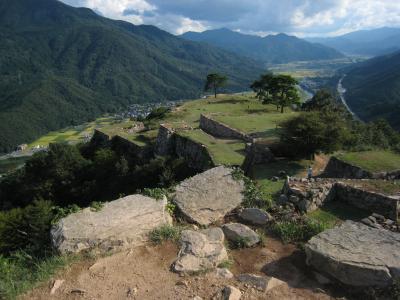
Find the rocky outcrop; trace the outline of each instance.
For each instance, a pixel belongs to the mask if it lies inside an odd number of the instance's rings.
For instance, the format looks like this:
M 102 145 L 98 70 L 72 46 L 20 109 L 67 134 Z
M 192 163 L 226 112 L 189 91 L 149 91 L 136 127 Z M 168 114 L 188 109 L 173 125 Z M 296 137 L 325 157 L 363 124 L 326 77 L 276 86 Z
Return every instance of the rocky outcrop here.
M 250 143 L 254 140 L 253 139 L 252 137 L 240 131 L 220 122 L 213 119 L 209 116 L 203 115 L 203 113 L 200 117 L 200 128 L 204 131 L 216 137 L 232 139 L 238 139 Z
M 232 175 L 232 169 L 221 166 L 209 170 L 186 180 L 177 186 L 174 201 L 182 214 L 188 221 L 206 226 L 221 220 L 225 215 L 239 206 L 243 200 L 244 185 L 243 181 L 234 179 Z
M 85 250 L 99 250 L 103 252 L 122 249 L 129 246 L 135 246 L 143 244 L 147 239 L 147 234 L 153 229 L 162 225 L 171 223 L 171 219 L 165 208 L 167 203 L 166 199 L 158 201 L 154 199 L 140 195 L 132 195 L 105 204 L 100 211 L 92 211 L 90 207 L 78 212 L 70 215 L 60 220 L 51 230 L 51 237 L 53 245 L 60 253 L 75 253 Z
M 199 231 L 186 230 L 182 232 L 181 241 L 181 248 L 179 252 L 177 260 L 174 263 L 172 267 L 175 272 L 191 274 L 204 271 L 208 271 L 217 267 L 221 263 L 228 259 L 228 255 L 224 243 L 224 234 L 220 228 L 212 228 Z
M 126 157 L 130 162 L 134 162 L 137 164 L 143 164 L 148 161 L 153 157 L 153 152 L 152 147 L 148 146 L 142 146 L 135 143 L 121 136 L 117 135 L 112 138 L 111 142 L 111 146 L 114 151 L 120 155 Z
M 325 275 L 330 276 L 347 285 L 358 286 L 386 286 L 391 284 L 392 280 L 400 277 L 400 255 L 398 250 L 400 249 L 400 234 L 389 231 L 372 228 L 363 224 L 350 221 L 347 221 L 338 227 L 323 232 L 314 237 L 306 244 L 305 249 L 307 257 L 307 264 L 313 267 L 318 271 Z
M 267 212 L 258 208 L 245 208 L 239 213 L 239 217 L 244 221 L 250 223 L 254 225 L 265 225 L 273 219 L 271 215 Z
M 370 172 L 359 167 L 346 162 L 335 157 L 331 157 L 324 171 L 323 175 L 324 177 L 337 178 L 360 179 L 396 179 L 400 178 L 400 170 L 398 170 L 387 172 Z
M 257 233 L 255 232 L 250 228 L 249 227 L 239 223 L 228 223 L 230 224 L 225 224 L 221 227 L 224 233 L 226 238 L 230 241 L 236 244 L 240 244 L 239 246 L 251 247 L 259 243 L 260 239 Z
M 202 171 L 207 170 L 215 166 L 214 162 L 208 151 L 207 147 L 200 143 L 196 142 L 191 139 L 178 134 L 176 134 L 174 140 L 175 138 L 175 143 L 174 152 L 177 156 L 183 158 L 187 162 L 189 166 L 195 169 Z
M 218 300 L 240 300 L 242 295 L 241 291 L 237 288 L 232 286 L 225 286 L 221 293 L 220 297 L 217 297 Z

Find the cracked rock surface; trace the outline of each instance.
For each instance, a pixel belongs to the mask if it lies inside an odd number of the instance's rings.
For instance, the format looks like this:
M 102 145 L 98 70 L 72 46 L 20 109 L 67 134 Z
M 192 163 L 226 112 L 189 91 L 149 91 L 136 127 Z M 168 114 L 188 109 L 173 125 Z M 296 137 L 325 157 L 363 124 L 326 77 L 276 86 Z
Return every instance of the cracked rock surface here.
M 177 259 L 173 265 L 173 270 L 176 272 L 189 274 L 203 271 L 207 271 L 216 268 L 221 263 L 228 259 L 228 255 L 224 243 L 224 234 L 220 228 L 212 228 L 200 231 L 184 230 L 181 237 L 181 247 Z
M 394 278 L 400 278 L 400 234 L 386 230 L 373 228 L 360 223 L 349 221 L 335 228 L 323 232 L 314 237 L 306 244 L 305 249 L 307 257 L 307 263 L 322 273 L 335 278 L 345 284 L 356 286 L 386 286 L 390 284 Z
M 235 209 L 242 203 L 243 199 L 244 183 L 240 180 L 236 180 L 231 176 L 232 169 L 221 166 L 209 170 L 186 180 L 177 186 L 176 193 L 174 201 L 184 216 L 189 222 L 193 222 L 202 225 L 207 226 L 220 220 L 228 213 Z

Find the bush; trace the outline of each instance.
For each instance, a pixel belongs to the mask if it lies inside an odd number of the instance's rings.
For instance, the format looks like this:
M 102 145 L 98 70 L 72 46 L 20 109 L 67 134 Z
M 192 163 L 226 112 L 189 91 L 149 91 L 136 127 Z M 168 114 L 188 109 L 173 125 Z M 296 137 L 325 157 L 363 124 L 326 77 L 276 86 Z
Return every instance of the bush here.
M 325 230 L 330 227 L 326 224 L 309 219 L 305 219 L 298 222 L 292 221 L 286 221 L 278 222 L 273 226 L 272 230 L 278 237 L 282 239 L 282 241 L 286 243 L 301 242 L 305 242 L 314 236 Z
M 168 193 L 166 189 L 160 188 L 154 188 L 152 189 L 148 188 L 144 188 L 142 194 L 144 195 L 153 198 L 157 200 L 162 200 L 165 195 L 166 197 Z
M 16 251 L 22 250 L 32 255 L 40 257 L 44 256 L 51 251 L 50 238 L 50 230 L 55 214 L 52 203 L 47 201 L 34 201 L 34 203 L 24 208 L 18 208 L 5 212 L 0 212 L 0 254 L 9 255 Z
M 170 241 L 177 242 L 181 236 L 182 228 L 170 225 L 164 225 L 158 228 L 157 228 L 150 232 L 149 237 L 151 242 L 155 244 L 160 244 L 166 241 Z

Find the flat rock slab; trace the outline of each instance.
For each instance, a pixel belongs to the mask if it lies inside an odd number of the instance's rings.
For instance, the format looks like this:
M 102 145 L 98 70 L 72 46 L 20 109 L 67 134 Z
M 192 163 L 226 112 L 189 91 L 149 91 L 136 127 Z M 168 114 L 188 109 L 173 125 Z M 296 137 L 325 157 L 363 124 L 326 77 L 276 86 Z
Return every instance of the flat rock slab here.
M 152 198 L 141 195 L 132 195 L 105 204 L 100 211 L 96 212 L 88 208 L 76 213 L 70 215 L 60 220 L 58 224 L 53 227 L 51 231 L 52 245 L 62 253 L 76 253 L 85 250 L 97 249 L 103 252 L 131 246 L 141 245 L 147 240 L 147 236 L 150 231 L 162 225 L 172 223 L 171 218 L 165 209 L 167 203 L 166 199 L 158 201 Z
M 255 245 L 260 242 L 260 239 L 258 234 L 250 228 L 248 226 L 238 223 L 230 223 L 222 226 L 222 229 L 224 233 L 226 238 L 230 241 L 236 243 L 240 243 L 247 247 L 251 247 Z
M 243 199 L 244 184 L 242 180 L 236 180 L 231 176 L 232 169 L 221 166 L 209 170 L 186 180 L 177 186 L 176 193 L 174 201 L 182 213 L 189 222 L 193 222 L 202 225 L 207 226 L 220 220 L 228 213 L 235 209 L 242 203 Z
M 181 237 L 181 248 L 179 252 L 177 260 L 174 263 L 172 268 L 175 272 L 191 274 L 203 271 L 214 269 L 221 263 L 229 259 L 224 243 L 224 234 L 220 228 L 212 228 L 200 231 L 184 230 Z
M 360 223 L 348 221 L 333 229 L 327 230 L 314 237 L 306 244 L 305 249 L 307 257 L 307 264 L 311 265 L 321 273 L 332 276 L 344 284 L 356 286 L 386 286 L 390 284 L 394 278 L 400 278 L 400 234 L 386 230 L 373 228 Z

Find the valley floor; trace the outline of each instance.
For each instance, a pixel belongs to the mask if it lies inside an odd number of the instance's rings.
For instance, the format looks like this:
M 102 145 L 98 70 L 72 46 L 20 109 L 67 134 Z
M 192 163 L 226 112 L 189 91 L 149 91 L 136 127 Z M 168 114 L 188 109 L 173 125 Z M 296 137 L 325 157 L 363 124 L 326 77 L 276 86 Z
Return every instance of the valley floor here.
M 305 259 L 304 254 L 291 244 L 283 244 L 278 240 L 268 237 L 264 247 L 260 247 L 229 251 L 234 264 L 231 269 L 233 274 L 250 273 L 272 276 L 285 282 L 285 284 L 274 288 L 266 293 L 241 285 L 234 279 L 228 279 L 220 278 L 211 273 L 182 277 L 170 271 L 170 266 L 176 258 L 178 251 L 177 245 L 170 243 L 165 243 L 159 246 L 147 245 L 96 260 L 85 260 L 75 263 L 65 270 L 61 272 L 53 279 L 66 280 L 53 296 L 49 294 L 54 281 L 48 282 L 20 297 L 21 300 L 36 299 L 159 299 L 194 299 L 197 295 L 203 299 L 210 299 L 227 285 L 234 285 L 240 288 L 243 293 L 242 299 L 334 299 L 323 291 L 321 285 L 313 279 L 312 274 L 305 273 Z

